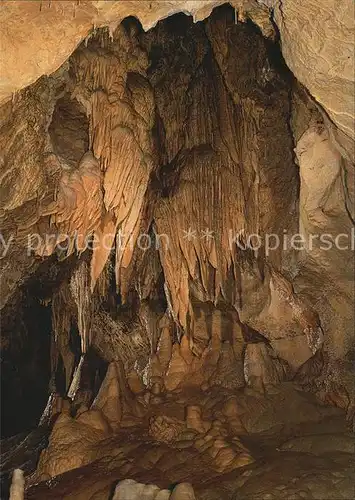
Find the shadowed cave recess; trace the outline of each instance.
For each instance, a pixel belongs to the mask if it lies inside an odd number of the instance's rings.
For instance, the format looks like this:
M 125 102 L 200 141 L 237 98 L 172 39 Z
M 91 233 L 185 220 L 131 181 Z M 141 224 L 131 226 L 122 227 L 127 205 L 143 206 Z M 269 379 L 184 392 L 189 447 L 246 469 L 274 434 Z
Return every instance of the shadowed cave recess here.
M 350 235 L 353 224 L 352 164 L 338 143 L 329 117 L 288 69 L 282 55 L 278 30 L 265 8 L 240 15 L 228 4 L 214 9 L 207 19 L 194 23 L 192 17 L 176 13 L 145 32 L 136 18 L 126 18 L 113 30 L 96 28 L 53 75 L 43 76 L 4 105 L 0 131 L 1 162 L 0 217 L 2 239 L 1 278 L 1 288 L 2 498 L 8 498 L 12 474 L 14 478 L 11 500 L 24 498 L 15 495 L 16 477 L 21 491 L 24 475 L 26 500 L 235 500 L 352 499 L 354 492 L 354 378 L 353 257 L 351 248 L 325 247 L 319 239 L 301 247 L 288 243 L 296 233 L 308 242 L 311 234 Z

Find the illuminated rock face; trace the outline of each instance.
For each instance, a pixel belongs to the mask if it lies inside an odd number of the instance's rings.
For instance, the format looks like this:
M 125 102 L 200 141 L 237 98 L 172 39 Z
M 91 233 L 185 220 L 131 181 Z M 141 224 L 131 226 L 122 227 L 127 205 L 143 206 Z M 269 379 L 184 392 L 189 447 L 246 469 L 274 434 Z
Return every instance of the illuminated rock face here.
M 224 3 L 220 0 L 196 1 L 157 1 L 150 3 L 135 1 L 126 2 L 74 1 L 39 2 L 32 0 L 28 2 L 9 2 L 2 7 L 1 20 L 4 30 L 2 41 L 3 82 L 0 96 L 5 99 L 15 92 L 32 83 L 42 75 L 52 73 L 67 59 L 77 46 L 96 27 L 108 25 L 112 31 L 126 16 L 134 16 L 138 18 L 146 31 L 160 20 L 180 11 L 191 15 L 197 21 L 208 17 L 214 7 Z M 287 64 L 298 79 L 327 111 L 334 122 L 344 133 L 351 137 L 354 131 L 352 110 L 354 73 L 353 48 L 354 24 L 354 6 L 352 0 L 327 0 L 320 3 L 315 0 L 286 0 L 281 3 L 277 0 L 266 0 L 258 3 L 252 0 L 233 0 L 229 3 L 235 7 L 241 20 L 249 15 L 266 32 L 270 31 L 268 19 L 271 14 L 280 32 L 284 56 Z
M 5 334 L 1 343 L 7 389 L 21 409 L 22 381 L 40 374 L 51 393 L 43 420 L 54 426 L 30 484 L 94 464 L 111 470 L 101 488 L 90 492 L 92 500 L 107 499 L 117 477 L 127 479 L 117 486 L 114 498 L 183 498 L 208 498 L 211 487 L 200 475 L 206 466 L 211 481 L 246 465 L 258 471 L 261 450 L 253 445 L 256 436 L 279 445 L 278 429 L 286 441 L 297 426 L 311 425 L 346 411 L 349 424 L 353 422 L 355 402 L 353 367 L 353 270 L 351 240 L 354 201 L 352 152 L 349 146 L 349 116 L 339 111 L 339 96 L 350 96 L 341 68 L 324 93 L 322 71 L 305 71 L 321 32 L 317 19 L 312 43 L 291 45 L 291 35 L 306 14 L 302 0 L 296 14 L 292 0 L 274 6 L 273 14 L 280 31 L 282 54 L 268 8 L 250 1 L 211 9 L 220 2 L 164 3 L 84 2 L 76 3 L 74 23 L 64 26 L 65 40 L 49 65 L 41 51 L 31 55 L 31 42 L 27 46 L 29 60 L 39 62 L 36 70 L 30 63 L 17 79 L 18 88 L 35 80 L 43 71 L 57 70 L 20 91 L 2 105 L 3 117 L 0 130 L 1 160 L 1 304 Z M 50 19 L 67 16 L 69 3 L 43 4 L 38 18 L 49 22 L 39 33 L 51 43 Z M 31 18 L 35 8 L 32 2 L 21 8 L 17 2 L 2 9 L 10 27 L 22 10 Z M 120 19 L 138 7 L 144 29 L 174 10 L 193 10 L 194 18 L 179 13 L 144 31 L 136 18 Z M 342 23 L 342 56 L 348 51 L 348 31 Z M 13 433 L 25 428 L 23 412 L 18 411 Z M 211 498 L 235 492 L 237 487 L 224 485 Z M 326 21 L 340 23 L 347 6 L 343 1 L 336 16 Z M 110 24 L 110 29 L 98 28 L 86 38 L 93 18 L 97 26 Z M 326 108 L 333 123 L 313 101 L 307 90 Z M 10 374 L 14 359 L 21 360 L 15 380 Z M 14 83 L 12 72 L 3 88 L 7 94 Z M 308 1 L 311 12 L 323 9 Z M 328 38 L 321 51 L 335 44 Z M 15 42 L 4 54 L 10 59 Z M 41 352 L 48 363 L 41 368 Z M 251 493 L 259 495 L 251 481 Z
M 133 480 L 125 480 L 120 482 L 115 491 L 114 500 L 139 500 L 143 498 L 147 500 L 196 500 L 192 486 L 187 483 L 182 483 L 176 486 L 172 493 L 168 490 L 160 490 L 157 486 L 141 484 Z

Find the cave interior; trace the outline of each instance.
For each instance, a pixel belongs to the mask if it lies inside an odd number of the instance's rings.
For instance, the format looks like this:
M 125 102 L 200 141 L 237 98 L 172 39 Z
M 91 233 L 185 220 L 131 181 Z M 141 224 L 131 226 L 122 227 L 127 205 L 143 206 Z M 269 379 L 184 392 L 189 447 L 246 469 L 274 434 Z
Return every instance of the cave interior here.
M 325 248 L 317 239 L 311 248 L 286 244 L 293 235 L 352 233 L 353 217 L 352 162 L 337 143 L 330 118 L 285 64 L 277 25 L 262 11 L 241 19 L 228 3 L 198 22 L 182 12 L 162 20 L 146 32 L 135 17 L 125 18 L 112 32 L 106 27 L 94 29 L 56 72 L 41 77 L 4 105 L 0 126 L 1 163 L 0 218 L 2 241 L 11 243 L 1 259 L 1 485 L 6 499 L 15 468 L 23 470 L 27 500 L 237 500 L 354 499 L 354 301 L 352 248 Z

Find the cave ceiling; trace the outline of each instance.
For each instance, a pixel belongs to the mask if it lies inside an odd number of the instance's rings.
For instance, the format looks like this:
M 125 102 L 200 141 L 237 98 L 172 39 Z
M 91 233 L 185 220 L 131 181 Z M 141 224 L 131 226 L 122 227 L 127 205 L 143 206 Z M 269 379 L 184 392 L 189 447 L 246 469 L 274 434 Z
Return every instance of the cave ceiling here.
M 15 92 L 32 83 L 42 75 L 51 73 L 61 66 L 81 41 L 90 34 L 95 27 L 108 26 L 113 30 L 121 20 L 128 16 L 134 16 L 138 18 L 146 31 L 160 20 L 178 12 L 192 15 L 195 21 L 205 19 L 215 6 L 222 4 L 223 0 L 193 1 L 105 1 L 29 1 L 24 2 L 3 2 L 1 9 L 2 35 L 0 40 L 2 55 L 2 81 L 0 91 L 0 100 L 5 100 Z M 348 136 L 354 138 L 353 120 L 354 116 L 353 94 L 354 76 L 353 42 L 354 38 L 354 3 L 349 0 L 321 0 L 285 0 L 241 1 L 230 1 L 242 18 L 247 11 L 267 31 L 270 14 L 280 33 L 283 54 L 287 64 L 296 77 L 309 91 L 318 103 L 322 106 L 339 129 Z

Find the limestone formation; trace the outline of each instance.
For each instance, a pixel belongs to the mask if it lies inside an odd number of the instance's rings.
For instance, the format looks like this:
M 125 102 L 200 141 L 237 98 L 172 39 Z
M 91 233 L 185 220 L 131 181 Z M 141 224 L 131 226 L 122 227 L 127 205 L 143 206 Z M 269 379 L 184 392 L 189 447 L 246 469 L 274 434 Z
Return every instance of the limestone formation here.
M 233 0 L 223 6 L 221 0 L 131 1 L 16 1 L 2 1 L 0 108 L 0 278 L 2 403 L 1 484 L 5 496 L 33 499 L 148 500 L 323 499 L 349 498 L 354 479 L 352 459 L 355 409 L 354 344 L 354 177 L 353 6 L 350 0 Z
M 13 473 L 11 486 L 10 491 L 10 500 L 23 500 L 24 498 L 24 482 L 23 471 L 20 469 L 15 469 Z
M 200 406 L 193 406 L 191 405 L 186 407 L 186 425 L 188 429 L 193 429 L 199 433 L 205 434 L 209 430 L 211 426 L 210 422 L 204 422 L 202 419 L 202 412 Z
M 170 443 L 177 440 L 179 436 L 183 431 L 185 427 L 185 422 L 181 421 L 176 418 L 172 418 L 165 416 L 160 416 L 156 417 L 152 417 L 150 421 L 149 428 L 149 434 L 154 437 L 154 439 L 161 442 Z
M 190 483 L 181 483 L 176 486 L 172 492 L 170 498 L 170 500 L 195 500 L 195 496 L 194 491 Z
M 267 385 L 276 385 L 283 381 L 287 380 L 289 369 L 286 362 L 279 359 L 265 343 L 256 343 L 254 344 L 248 344 L 246 349 L 244 363 L 244 371 L 247 384 L 259 390 L 264 390 Z
M 116 488 L 113 500 L 180 500 L 195 500 L 194 490 L 190 484 L 186 483 L 182 483 L 176 486 L 172 492 L 168 490 L 159 489 L 156 485 L 148 485 L 139 483 L 133 480 L 124 480 L 119 482 L 118 486 Z
M 95 446 L 106 437 L 110 435 L 110 428 L 108 422 L 99 410 L 90 410 L 79 415 L 77 419 L 73 419 L 68 413 L 62 412 L 56 420 L 50 439 L 48 448 L 42 452 L 37 468 L 36 475 L 36 480 L 46 480 L 68 471 L 82 466 L 93 461 L 97 457 L 98 453 Z
M 78 44 L 98 26 L 108 26 L 112 32 L 119 22 L 127 16 L 136 16 L 141 22 L 145 29 L 149 29 L 161 19 L 180 11 L 186 12 L 192 15 L 196 21 L 208 17 L 215 6 L 224 2 L 217 0 L 210 2 L 205 1 L 189 2 L 182 0 L 177 2 L 156 2 L 153 8 L 140 2 L 112 5 L 94 1 L 77 4 L 73 2 L 58 2 L 49 4 L 32 1 L 25 4 L 9 2 L 2 10 L 2 22 L 6 28 L 2 43 L 5 48 L 3 60 L 4 81 L 2 89 L 2 99 L 9 98 L 15 92 L 35 81 L 43 74 L 49 74 L 56 70 L 69 56 Z M 343 0 L 339 3 L 329 0 L 324 3 L 302 0 L 301 4 L 288 0 L 281 5 L 274 0 L 264 0 L 264 4 L 273 9 L 274 19 L 280 31 L 287 64 L 299 79 L 331 115 L 336 124 L 346 133 L 352 134 L 351 120 L 355 117 L 350 113 L 352 99 L 353 63 L 351 55 L 353 40 L 352 35 L 354 28 L 353 3 L 349 0 Z M 26 45 L 18 39 L 18 19 L 25 19 L 28 27 L 33 21 L 38 38 L 36 43 L 32 37 Z M 232 2 L 241 12 L 251 10 L 258 11 L 256 2 Z M 268 20 L 268 15 L 262 17 L 259 10 L 255 20 Z M 53 46 L 61 49 L 55 53 L 55 57 L 47 58 L 49 53 L 53 54 Z M 14 69 L 13 60 L 24 61 Z M 331 65 L 332 56 L 339 61 L 336 65 Z M 306 31 L 307 37 L 300 36 L 302 31 Z M 22 36 L 26 37 L 27 32 L 22 31 Z M 37 50 L 38 45 L 42 47 L 41 51 Z M 330 36 L 324 37 L 325 32 Z M 301 29 L 307 26 L 307 30 Z
M 122 414 L 122 405 L 120 388 L 119 383 L 119 377 L 115 363 L 111 363 L 108 368 L 105 379 L 95 400 L 92 405 L 92 409 L 99 409 L 103 414 L 109 423 L 109 424 L 113 430 L 117 430 L 119 428 Z

